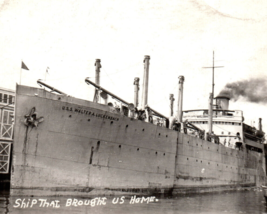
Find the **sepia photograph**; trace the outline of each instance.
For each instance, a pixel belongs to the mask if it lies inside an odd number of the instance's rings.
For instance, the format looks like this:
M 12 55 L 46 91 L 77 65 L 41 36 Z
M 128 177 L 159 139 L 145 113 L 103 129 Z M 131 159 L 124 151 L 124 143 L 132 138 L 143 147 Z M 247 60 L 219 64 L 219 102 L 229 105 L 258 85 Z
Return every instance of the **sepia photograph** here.
M 267 123 L 267 1 L 261 0 L 141 0 L 0 0 L 0 214 L 36 213 L 41 214 L 56 213 L 135 214 L 187 213 L 214 214 L 267 213 L 267 143 L 265 137 Z

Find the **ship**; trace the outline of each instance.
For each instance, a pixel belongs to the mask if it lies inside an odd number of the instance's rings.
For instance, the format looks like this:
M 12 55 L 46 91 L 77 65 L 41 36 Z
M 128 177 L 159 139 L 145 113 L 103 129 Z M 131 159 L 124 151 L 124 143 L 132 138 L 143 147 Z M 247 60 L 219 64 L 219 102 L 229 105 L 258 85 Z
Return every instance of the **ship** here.
M 244 123 L 243 111 L 229 111 L 229 97 L 219 96 L 214 99 L 210 95 L 210 109 L 192 110 L 183 110 L 183 92 L 184 76 L 178 77 L 179 85 L 177 107 L 177 112 L 174 116 L 174 101 L 173 94 L 170 95 L 170 115 L 166 116 L 153 109 L 148 103 L 148 83 L 150 56 L 145 56 L 142 97 L 139 106 L 139 78 L 134 78 L 134 103 L 127 102 L 103 87 L 99 83 L 99 74 L 101 66 L 101 59 L 95 61 L 96 79 L 94 83 L 88 78 L 84 79 L 86 83 L 95 87 L 94 101 L 83 100 L 70 96 L 38 79 L 38 83 L 45 87 L 40 88 L 21 85 L 16 85 L 16 94 L 14 124 L 14 141 L 12 158 L 10 195 L 27 195 L 31 196 L 58 195 L 98 196 L 103 195 L 137 195 L 195 193 L 220 191 L 259 186 L 265 182 L 266 176 L 266 167 L 264 147 L 264 133 L 261 126 L 257 129 Z M 121 105 L 117 106 L 108 101 L 108 97 L 115 99 Z M 216 99 L 216 105 L 212 104 Z

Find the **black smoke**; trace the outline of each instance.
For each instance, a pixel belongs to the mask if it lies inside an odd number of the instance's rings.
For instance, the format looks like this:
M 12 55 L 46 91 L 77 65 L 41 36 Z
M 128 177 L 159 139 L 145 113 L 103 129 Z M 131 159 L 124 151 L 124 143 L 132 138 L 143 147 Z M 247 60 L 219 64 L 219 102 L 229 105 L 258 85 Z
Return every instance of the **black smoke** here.
M 247 101 L 257 103 L 267 103 L 267 80 L 263 78 L 252 78 L 248 80 L 244 80 L 226 84 L 226 85 L 222 91 L 220 92 L 218 96 L 226 96 L 235 101 L 236 101 L 241 98 L 245 99 Z

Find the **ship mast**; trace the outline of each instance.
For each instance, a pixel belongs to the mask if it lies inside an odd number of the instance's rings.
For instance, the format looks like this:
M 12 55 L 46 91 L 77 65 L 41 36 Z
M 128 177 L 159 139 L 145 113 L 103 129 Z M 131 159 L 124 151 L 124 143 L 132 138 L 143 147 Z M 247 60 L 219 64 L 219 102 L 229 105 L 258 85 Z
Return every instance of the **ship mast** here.
M 225 66 L 214 66 L 214 50 L 213 52 L 213 63 L 212 67 L 202 67 L 205 68 L 212 68 L 212 93 L 210 94 L 209 105 L 209 134 L 212 134 L 212 129 L 213 113 L 213 107 L 214 91 L 214 85 L 215 87 L 214 80 L 214 69 L 217 68 L 221 68 Z

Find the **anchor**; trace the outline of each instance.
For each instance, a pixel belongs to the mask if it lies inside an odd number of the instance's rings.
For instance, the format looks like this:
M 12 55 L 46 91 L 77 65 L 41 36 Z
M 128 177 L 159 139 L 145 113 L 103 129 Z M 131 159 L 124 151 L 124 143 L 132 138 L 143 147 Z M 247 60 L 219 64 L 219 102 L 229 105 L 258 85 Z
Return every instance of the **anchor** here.
M 34 106 L 30 111 L 30 113 L 24 116 L 25 118 L 24 123 L 27 127 L 31 126 L 32 127 L 38 127 L 38 124 L 44 121 L 44 117 L 39 117 L 38 119 L 36 109 Z

